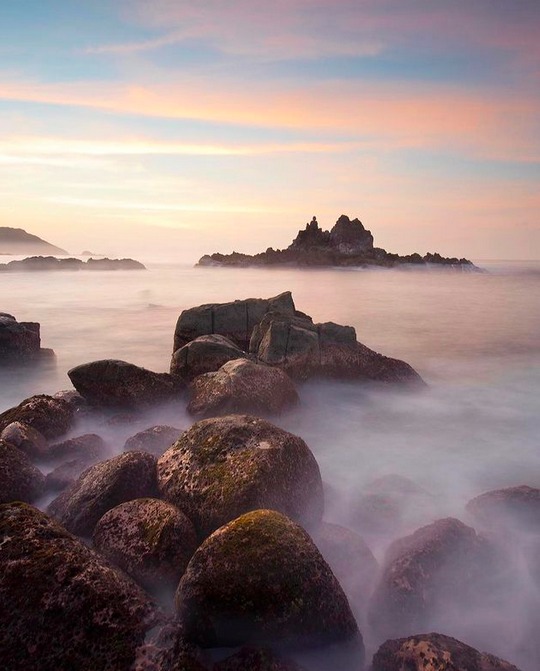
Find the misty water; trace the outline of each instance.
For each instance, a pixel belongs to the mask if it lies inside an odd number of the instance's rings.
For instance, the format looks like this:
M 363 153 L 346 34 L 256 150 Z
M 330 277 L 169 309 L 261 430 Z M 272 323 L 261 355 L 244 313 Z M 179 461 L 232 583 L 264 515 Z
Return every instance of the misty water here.
M 0 412 L 34 393 L 51 393 L 71 387 L 66 371 L 75 365 L 102 358 L 122 359 L 158 371 L 168 371 L 176 319 L 183 309 L 204 303 L 229 301 L 239 298 L 271 296 L 290 289 L 297 308 L 311 315 L 316 322 L 329 321 L 355 326 L 359 340 L 378 352 L 408 361 L 430 386 L 417 392 L 350 383 L 311 381 L 300 388 L 301 406 L 274 422 L 303 437 L 317 458 L 327 490 L 327 519 L 361 532 L 380 562 L 390 541 L 440 517 L 454 516 L 476 527 L 464 508 L 470 498 L 491 489 L 525 484 L 540 488 L 540 263 L 481 263 L 488 273 L 330 269 L 318 270 L 197 268 L 171 264 L 148 264 L 148 272 L 12 273 L 0 276 L 0 309 L 21 320 L 41 322 L 42 346 L 55 349 L 57 362 L 37 369 L 3 373 L 0 379 Z M 532 579 L 528 553 L 535 539 L 527 530 L 508 536 L 506 549 L 513 565 L 489 607 L 458 613 L 442 613 L 430 630 L 452 635 L 478 648 L 506 658 L 525 671 L 537 671 L 540 585 Z M 374 479 L 389 475 L 407 476 L 422 493 L 385 526 L 376 529 L 357 522 L 357 500 Z M 111 443 L 111 453 L 121 451 L 125 438 L 154 423 L 167 423 L 185 429 L 193 422 L 181 408 L 161 408 L 130 427 L 84 426 L 100 434 Z M 379 644 L 360 623 L 370 653 Z

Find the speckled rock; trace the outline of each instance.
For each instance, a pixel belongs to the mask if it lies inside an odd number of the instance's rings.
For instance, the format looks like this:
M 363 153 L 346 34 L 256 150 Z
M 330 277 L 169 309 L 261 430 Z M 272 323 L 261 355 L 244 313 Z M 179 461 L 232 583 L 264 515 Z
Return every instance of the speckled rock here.
M 226 417 L 202 420 L 194 424 L 158 461 L 158 484 L 162 497 L 180 508 L 193 522 L 200 537 L 205 537 L 220 526 L 246 512 L 263 507 L 275 509 L 309 527 L 321 521 L 324 505 L 321 477 L 316 460 L 303 440 L 263 420 L 247 415 L 230 415 Z
M 60 443 L 51 444 L 47 451 L 47 459 L 51 461 L 56 461 L 80 459 L 87 462 L 88 465 L 104 458 L 108 452 L 104 441 L 98 434 L 85 434 L 67 440 Z
M 189 519 L 179 510 L 172 505 L 158 499 L 144 498 L 126 502 L 108 511 L 99 521 L 94 530 L 93 539 L 95 548 L 145 588 L 151 590 L 176 587 L 198 545 L 195 530 Z
M 436 613 L 471 600 L 481 591 L 483 577 L 489 574 L 494 560 L 491 546 L 471 528 L 456 519 L 445 518 L 421 528 L 412 534 L 393 542 L 386 553 L 382 576 L 372 597 L 369 608 L 369 621 L 380 636 L 390 637 L 410 634 L 429 625 Z
M 127 671 L 135 657 L 135 650 L 144 640 L 146 631 L 158 620 L 155 608 L 146 595 L 130 580 L 114 570 L 96 554 L 43 513 L 23 503 L 0 506 L 0 598 L 2 605 L 0 616 L 2 667 L 11 671 L 73 671 L 77 669 L 93 669 L 103 671 Z
M 173 353 L 171 362 L 170 373 L 188 382 L 202 374 L 218 370 L 224 364 L 228 361 L 246 356 L 245 352 L 227 338 L 218 334 L 210 334 L 197 337 Z
M 4 440 L 25 453 L 31 460 L 40 460 L 46 457 L 48 446 L 47 441 L 43 435 L 38 431 L 30 426 L 17 421 L 7 425 L 0 434 L 0 440 Z
M 197 550 L 180 582 L 176 595 L 177 612 L 188 639 L 204 648 L 247 644 L 297 648 L 322 646 L 340 641 L 346 642 L 361 636 L 346 598 L 337 580 L 306 532 L 282 514 L 271 510 L 257 510 L 244 515 L 214 532 Z
M 0 503 L 7 503 L 15 501 L 33 502 L 43 493 L 45 476 L 31 462 L 27 455 L 12 445 L 0 439 Z
M 114 360 L 99 360 L 78 366 L 68 371 L 68 376 L 78 392 L 91 403 L 99 406 L 135 408 L 152 406 L 172 399 L 178 394 L 178 382 L 167 373 L 157 373 L 124 361 Z
M 487 653 L 482 653 L 458 640 L 438 633 L 418 634 L 407 638 L 386 641 L 379 649 L 374 656 L 372 664 L 372 671 L 519 671 L 515 666 L 499 658 Z
M 94 465 L 84 471 L 77 481 L 49 504 L 48 512 L 60 522 L 66 529 L 80 536 L 90 536 L 99 519 L 109 510 L 126 501 L 138 498 L 156 496 L 156 459 L 148 453 L 131 451 Z
M 518 527 L 540 532 L 540 489 L 524 485 L 509 488 L 490 491 L 474 498 L 467 504 L 466 509 L 476 520 L 485 525 L 502 528 L 507 527 L 513 528 Z
M 161 425 L 156 425 L 143 430 L 127 439 L 123 447 L 123 451 L 137 450 L 147 452 L 157 457 L 159 456 L 178 439 L 182 432 L 181 430 L 171 426 Z
M 147 637 L 145 644 L 138 649 L 136 659 L 130 671 L 207 671 L 211 666 L 211 662 L 204 659 L 202 651 L 186 642 L 184 636 L 182 628 L 176 621 L 169 620 L 165 625 Z
M 192 415 L 200 417 L 209 417 L 234 413 L 247 413 L 266 416 L 279 414 L 297 404 L 299 400 L 294 384 L 285 372 L 277 368 L 259 364 L 244 358 L 228 361 L 218 371 L 204 374 L 196 378 L 191 384 L 188 411 Z
M 303 671 L 305 670 L 293 661 L 284 659 L 277 657 L 269 648 L 256 648 L 247 646 L 242 648 L 235 654 L 215 664 L 212 671 Z
M 74 407 L 65 400 L 46 395 L 36 395 L 26 399 L 16 406 L 7 410 L 0 415 L 0 431 L 2 431 L 10 424 L 17 421 L 27 425 L 38 431 L 48 440 L 54 440 L 66 434 L 72 427 L 74 419 Z

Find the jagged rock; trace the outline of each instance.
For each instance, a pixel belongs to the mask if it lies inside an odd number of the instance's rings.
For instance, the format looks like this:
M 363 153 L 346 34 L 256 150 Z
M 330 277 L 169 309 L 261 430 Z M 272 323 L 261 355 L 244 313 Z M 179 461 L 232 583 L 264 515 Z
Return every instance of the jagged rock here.
M 321 521 L 324 505 L 322 486 L 319 468 L 313 455 L 303 440 L 261 419 L 245 415 L 232 415 L 224 417 L 202 420 L 194 424 L 158 461 L 158 484 L 162 497 L 177 506 L 191 519 L 201 537 L 205 537 L 220 526 L 246 512 L 262 507 L 275 509 L 308 526 L 312 526 Z
M 157 425 L 143 430 L 127 439 L 123 448 L 123 452 L 133 450 L 147 452 L 157 457 L 161 456 L 165 450 L 171 446 L 182 434 L 181 430 L 171 426 L 161 425 Z
M 10 671 L 98 669 L 105 671 L 126 671 L 135 658 L 135 649 L 143 643 L 146 632 L 157 622 L 157 612 L 147 596 L 130 580 L 114 570 L 96 554 L 43 513 L 23 503 L 0 506 L 0 600 L 2 604 L 0 615 L 2 666 Z
M 489 526 L 532 529 L 536 532 L 540 531 L 540 489 L 523 485 L 499 490 L 489 491 L 469 501 L 466 507 L 467 511 L 482 523 Z
M 176 595 L 177 612 L 188 639 L 203 647 L 235 646 L 245 644 L 284 647 L 308 647 L 348 641 L 357 637 L 361 654 L 363 648 L 359 631 L 346 598 L 337 580 L 306 532 L 283 515 L 273 510 L 259 510 L 243 515 L 213 533 L 195 552 L 179 585 Z
M 419 529 L 412 534 L 393 542 L 386 553 L 382 576 L 370 602 L 369 619 L 375 630 L 382 636 L 388 637 L 410 634 L 429 625 L 435 615 L 443 610 L 472 600 L 481 592 L 484 578 L 491 573 L 493 559 L 490 545 L 472 529 L 456 519 L 448 518 L 439 520 Z
M 147 589 L 176 588 L 198 544 L 194 527 L 188 518 L 174 506 L 158 499 L 144 498 L 126 502 L 108 511 L 99 521 L 94 530 L 93 537 L 94 547 L 113 563 L 120 567 L 137 582 Z
M 327 246 L 330 241 L 330 236 L 329 232 L 320 229 L 315 215 L 307 225 L 304 230 L 300 230 L 290 246 L 289 249 L 310 249 L 316 247 L 320 247 Z M 267 253 L 271 250 L 271 252 L 275 251 L 270 248 Z
M 5 427 L 0 433 L 0 439 L 16 447 L 33 460 L 40 460 L 46 457 L 48 446 L 46 439 L 40 432 L 28 425 L 15 421 Z
M 42 494 L 44 487 L 44 475 L 31 462 L 27 455 L 12 445 L 0 439 L 0 503 L 8 503 L 14 501 L 34 502 Z
M 68 402 L 48 395 L 36 395 L 23 400 L 19 405 L 9 409 L 0 414 L 0 431 L 2 431 L 10 424 L 17 421 L 27 425 L 38 431 L 47 439 L 52 440 L 60 437 L 67 433 L 72 427 L 74 419 L 74 409 Z
M 299 400 L 294 384 L 285 372 L 277 368 L 259 364 L 244 358 L 226 362 L 218 371 L 204 374 L 196 378 L 190 385 L 190 400 L 188 406 L 188 413 L 200 417 L 209 417 L 234 413 L 247 413 L 266 416 L 279 414 L 297 404 Z
M 370 231 L 366 230 L 358 218 L 351 220 L 345 215 L 341 215 L 330 232 L 330 244 L 342 254 L 349 255 L 360 254 L 373 249 L 373 237 Z
M 277 296 L 267 299 L 259 299 L 253 298 L 218 304 L 209 304 L 203 305 L 183 311 L 178 319 L 174 336 L 173 353 L 178 350 L 189 342 L 203 335 L 216 334 L 223 335 L 243 350 L 247 350 L 253 328 L 262 318 L 267 311 L 272 310 L 293 315 L 295 309 L 291 293 L 285 292 Z
M 276 656 L 270 648 L 257 648 L 245 646 L 233 655 L 215 664 L 212 671 L 304 671 L 303 668 L 291 660 L 287 660 Z
M 228 361 L 246 356 L 245 352 L 238 347 L 230 340 L 219 334 L 212 334 L 199 336 L 174 352 L 171 362 L 170 373 L 188 382 L 202 374 L 215 371 Z
M 73 533 L 82 536 L 91 536 L 95 526 L 101 517 L 109 510 L 122 503 L 136 498 L 153 497 L 156 493 L 156 458 L 147 453 L 130 451 L 94 465 L 84 471 L 77 481 L 50 503 L 48 510 L 49 514 L 56 518 L 64 527 Z
M 132 408 L 145 407 L 161 403 L 173 399 L 178 392 L 178 384 L 173 377 L 166 373 L 157 373 L 124 361 L 114 360 L 100 360 L 80 365 L 68 371 L 68 375 L 75 388 L 86 399 L 94 405 Z
M 40 324 L 33 322 L 17 322 L 13 316 L 6 313 L 0 313 L 0 364 L 11 363 L 19 363 L 33 361 L 39 358 L 41 354 Z
M 519 671 L 515 666 L 499 658 L 487 653 L 482 653 L 458 640 L 438 633 L 420 634 L 406 638 L 386 641 L 373 656 L 372 671 Z

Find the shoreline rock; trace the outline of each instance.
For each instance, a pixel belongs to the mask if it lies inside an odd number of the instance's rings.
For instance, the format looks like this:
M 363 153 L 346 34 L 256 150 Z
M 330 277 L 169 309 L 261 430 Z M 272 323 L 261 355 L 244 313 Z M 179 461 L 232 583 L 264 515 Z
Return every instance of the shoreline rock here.
M 20 260 L 15 260 L 11 261 L 6 264 L 0 264 L 0 272 L 26 272 L 49 271 L 75 271 L 86 270 L 90 271 L 103 270 L 146 270 L 146 267 L 141 263 L 135 260 L 129 258 L 119 259 L 100 258 L 100 259 L 89 258 L 86 262 L 76 258 L 59 258 L 52 256 L 33 256 Z

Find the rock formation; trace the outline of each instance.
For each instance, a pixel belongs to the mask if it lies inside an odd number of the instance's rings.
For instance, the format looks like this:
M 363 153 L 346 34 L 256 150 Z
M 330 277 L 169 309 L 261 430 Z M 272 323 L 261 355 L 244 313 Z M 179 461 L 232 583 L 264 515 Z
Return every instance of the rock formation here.
M 60 259 L 53 256 L 33 256 L 20 260 L 13 260 L 6 264 L 0 264 L 0 272 L 52 271 L 60 271 L 67 270 L 71 271 L 86 270 L 146 270 L 145 266 L 141 263 L 132 259 L 127 258 L 123 259 L 111 259 L 107 258 L 97 259 L 90 258 L 85 262 L 76 258 L 68 258 Z
M 7 313 L 0 312 L 0 365 L 6 364 L 34 362 L 39 359 L 49 358 L 54 355 L 53 350 L 41 348 L 40 328 L 40 324 L 35 322 L 17 322 L 15 317 Z
M 67 255 L 68 252 L 43 240 L 37 236 L 28 233 L 22 229 L 7 227 L 0 227 L 0 253 L 10 255 L 33 254 L 44 254 Z

